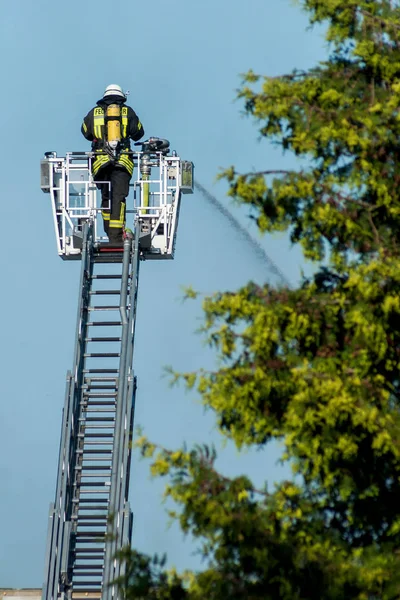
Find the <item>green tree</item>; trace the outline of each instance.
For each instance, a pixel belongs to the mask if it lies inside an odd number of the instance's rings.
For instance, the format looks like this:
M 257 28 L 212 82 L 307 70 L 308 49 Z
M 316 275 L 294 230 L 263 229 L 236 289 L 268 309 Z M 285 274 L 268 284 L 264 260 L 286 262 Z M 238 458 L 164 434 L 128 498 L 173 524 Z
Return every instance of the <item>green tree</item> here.
M 230 184 L 230 196 L 250 207 L 261 232 L 287 231 L 316 269 L 315 277 L 304 279 L 296 290 L 251 284 L 235 292 L 219 293 L 204 299 L 204 331 L 219 360 L 217 370 L 177 375 L 201 394 L 205 406 L 213 409 L 222 435 L 234 441 L 238 448 L 263 446 L 276 439 L 285 445 L 283 459 L 290 462 L 296 477 L 277 486 L 272 492 L 257 490 L 248 478 L 226 479 L 214 469 L 215 455 L 206 448 L 167 450 L 140 439 L 143 454 L 152 457 L 152 474 L 170 477 L 165 494 L 178 504 L 174 515 L 183 530 L 197 537 L 208 560 L 205 571 L 172 576 L 186 599 L 306 600 L 400 598 L 400 416 L 399 412 L 400 298 L 400 151 L 400 10 L 397 2 L 386 0 L 301 0 L 313 23 L 325 24 L 330 48 L 329 59 L 313 68 L 273 78 L 248 72 L 239 93 L 247 112 L 257 123 L 261 135 L 302 159 L 299 170 L 240 174 L 232 167 L 222 174 Z M 169 598 L 168 577 L 158 589 Z

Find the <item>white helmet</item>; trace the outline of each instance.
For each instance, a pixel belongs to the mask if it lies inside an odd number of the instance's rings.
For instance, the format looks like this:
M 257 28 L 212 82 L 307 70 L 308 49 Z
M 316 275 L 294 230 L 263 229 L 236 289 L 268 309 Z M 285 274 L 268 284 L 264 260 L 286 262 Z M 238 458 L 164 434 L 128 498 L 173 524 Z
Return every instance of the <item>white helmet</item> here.
M 125 99 L 126 99 L 126 97 L 120 85 L 115 84 L 111 84 L 107 86 L 103 95 L 103 99 L 109 96 L 119 96 Z

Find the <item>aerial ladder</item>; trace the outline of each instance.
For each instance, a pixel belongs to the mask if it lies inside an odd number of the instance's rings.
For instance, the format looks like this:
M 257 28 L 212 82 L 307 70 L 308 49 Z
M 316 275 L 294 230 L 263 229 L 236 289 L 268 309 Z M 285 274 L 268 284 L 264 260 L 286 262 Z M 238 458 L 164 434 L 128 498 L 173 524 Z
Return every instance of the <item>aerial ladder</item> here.
M 140 261 L 173 259 L 182 193 L 193 193 L 193 163 L 182 159 L 169 148 L 169 141 L 151 137 L 132 153 L 135 167 L 127 203 L 127 223 L 133 234 L 125 236 L 122 247 L 110 246 L 102 229 L 100 193 L 91 175 L 92 152 L 71 152 L 60 158 L 55 152 L 47 152 L 41 163 L 41 189 L 50 195 L 58 254 L 63 260 L 81 260 L 80 285 L 73 365 L 67 376 L 62 422 L 55 500 L 50 506 L 42 600 L 118 600 L 118 589 L 112 582 L 124 573 L 124 565 L 116 559 L 116 553 L 131 542 L 133 519 L 128 497 L 136 386 L 136 379 L 133 369 L 133 356 Z

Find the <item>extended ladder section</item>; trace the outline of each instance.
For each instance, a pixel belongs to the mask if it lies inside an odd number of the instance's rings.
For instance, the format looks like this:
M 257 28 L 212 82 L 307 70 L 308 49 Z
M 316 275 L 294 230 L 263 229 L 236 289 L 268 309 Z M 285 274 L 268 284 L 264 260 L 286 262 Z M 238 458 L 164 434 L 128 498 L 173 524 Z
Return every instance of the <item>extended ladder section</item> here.
M 132 369 L 139 259 L 138 241 L 126 240 L 122 249 L 104 255 L 95 252 L 91 229 L 85 225 L 82 257 L 81 286 L 73 372 L 68 372 L 63 420 L 55 504 L 51 506 L 43 599 L 47 600 L 61 598 L 107 598 L 115 597 L 115 590 L 109 584 L 121 574 L 119 562 L 115 560 L 115 552 L 131 541 L 132 517 L 128 500 L 130 455 L 136 382 Z
M 92 153 L 70 153 L 63 159 L 50 152 L 41 164 L 41 188 L 50 194 L 59 255 L 64 259 L 82 259 L 73 369 L 68 372 L 64 405 L 55 501 L 50 507 L 43 600 L 118 600 L 118 589 L 112 582 L 123 574 L 123 565 L 116 558 L 117 551 L 131 543 L 132 517 L 128 499 L 130 466 L 136 384 L 133 368 L 133 354 L 140 259 L 173 259 L 181 195 L 193 191 L 193 164 L 176 156 L 167 156 L 168 146 L 152 141 L 143 143 L 142 152 L 133 153 L 137 173 L 127 205 L 127 224 L 134 231 L 126 236 L 122 247 L 110 247 L 102 230 L 99 192 L 91 177 Z

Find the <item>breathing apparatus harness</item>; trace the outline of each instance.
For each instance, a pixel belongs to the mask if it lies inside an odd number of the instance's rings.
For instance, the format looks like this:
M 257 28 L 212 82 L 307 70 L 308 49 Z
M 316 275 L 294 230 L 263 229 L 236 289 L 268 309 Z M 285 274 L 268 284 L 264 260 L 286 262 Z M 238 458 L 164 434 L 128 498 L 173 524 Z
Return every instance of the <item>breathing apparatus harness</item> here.
M 95 108 L 94 116 L 95 124 L 95 139 L 93 143 L 93 150 L 105 152 L 110 158 L 113 161 L 117 160 L 122 150 L 129 150 L 129 146 L 124 143 L 127 139 L 123 137 L 124 129 L 123 119 L 127 119 L 127 107 L 123 107 L 120 103 L 115 102 L 104 106 L 99 106 Z
M 117 104 L 111 104 L 107 106 L 105 118 L 105 131 L 106 135 L 105 146 L 106 151 L 112 158 L 116 158 L 121 146 L 122 134 L 121 132 L 122 124 L 121 105 Z

